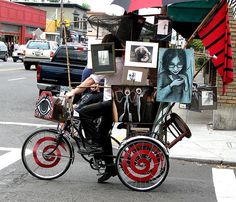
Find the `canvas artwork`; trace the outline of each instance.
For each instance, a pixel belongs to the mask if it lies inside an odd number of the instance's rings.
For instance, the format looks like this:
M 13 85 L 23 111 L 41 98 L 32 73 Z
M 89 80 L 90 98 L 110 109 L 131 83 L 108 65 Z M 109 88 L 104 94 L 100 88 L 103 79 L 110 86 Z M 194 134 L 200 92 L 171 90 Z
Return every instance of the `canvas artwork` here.
M 115 59 L 114 53 L 115 55 L 114 43 L 103 43 L 99 44 L 91 44 L 91 50 L 92 62 L 93 72 L 97 74 L 107 74 L 114 73 L 116 72 Z
M 148 70 L 147 68 L 135 67 L 124 67 L 123 70 L 122 80 L 122 84 L 133 85 L 146 85 L 147 79 Z
M 160 48 L 159 51 L 158 72 L 157 77 L 157 101 L 162 102 L 170 102 L 187 103 L 191 103 L 192 89 L 193 74 L 194 66 L 194 51 L 191 49 L 176 49 Z
M 158 52 L 158 43 L 142 42 L 132 41 L 128 41 L 126 42 L 125 57 L 125 66 L 132 66 L 141 67 L 152 68 L 156 68 Z
M 156 104 L 154 96 L 156 91 L 154 87 L 148 86 L 137 86 L 117 85 L 113 85 L 112 88 L 112 97 L 115 107 L 113 107 L 113 113 L 114 121 L 118 122 L 122 122 L 145 123 L 153 123 L 155 117 L 156 109 L 155 111 Z

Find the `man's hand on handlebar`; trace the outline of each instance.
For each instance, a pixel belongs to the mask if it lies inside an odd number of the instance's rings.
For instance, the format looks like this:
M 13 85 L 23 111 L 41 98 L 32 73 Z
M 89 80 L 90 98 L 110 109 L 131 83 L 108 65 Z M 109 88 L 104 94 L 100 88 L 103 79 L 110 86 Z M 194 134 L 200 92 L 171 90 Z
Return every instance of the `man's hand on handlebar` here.
M 72 91 L 74 90 L 71 91 L 66 93 L 65 95 L 65 99 L 68 100 L 69 100 L 75 96 L 75 93 Z

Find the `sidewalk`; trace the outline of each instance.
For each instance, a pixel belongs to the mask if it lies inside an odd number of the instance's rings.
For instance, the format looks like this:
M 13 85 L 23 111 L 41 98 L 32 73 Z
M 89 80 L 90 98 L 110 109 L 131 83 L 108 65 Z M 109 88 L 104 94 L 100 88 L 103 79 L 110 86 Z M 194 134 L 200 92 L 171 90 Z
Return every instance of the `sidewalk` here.
M 179 109 L 177 105 L 174 109 L 175 112 L 180 115 L 182 119 L 186 122 L 190 129 L 192 133 L 192 137 L 188 139 L 186 138 L 179 142 L 172 148 L 170 150 L 170 157 L 172 158 L 188 160 L 209 163 L 236 165 L 236 130 L 232 131 L 220 130 L 214 130 L 211 128 L 212 118 L 212 111 L 193 112 L 187 110 Z

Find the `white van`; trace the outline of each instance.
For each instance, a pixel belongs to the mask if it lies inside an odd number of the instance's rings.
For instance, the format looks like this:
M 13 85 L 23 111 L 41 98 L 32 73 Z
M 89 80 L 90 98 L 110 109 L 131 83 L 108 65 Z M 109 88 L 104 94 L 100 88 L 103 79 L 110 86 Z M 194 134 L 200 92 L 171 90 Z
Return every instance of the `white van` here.
M 4 42 L 0 41 L 0 59 L 1 59 L 6 62 L 8 58 L 8 50 L 6 44 Z

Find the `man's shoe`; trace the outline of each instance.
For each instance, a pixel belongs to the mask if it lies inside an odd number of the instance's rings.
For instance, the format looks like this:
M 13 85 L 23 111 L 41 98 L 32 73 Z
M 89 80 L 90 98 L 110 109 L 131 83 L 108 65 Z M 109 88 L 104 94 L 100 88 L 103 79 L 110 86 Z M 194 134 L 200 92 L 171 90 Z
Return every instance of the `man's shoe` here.
M 86 146 L 86 148 L 82 147 L 79 148 L 78 153 L 83 154 L 92 154 L 92 153 L 94 154 L 97 153 L 95 154 L 99 153 L 103 153 L 103 150 L 101 146 L 97 147 L 99 146 L 94 147 L 92 146 Z
M 99 177 L 97 182 L 100 183 L 102 183 L 106 181 L 111 177 L 113 177 L 117 175 L 117 173 L 115 172 L 111 172 L 105 171 L 105 172 L 100 178 Z

